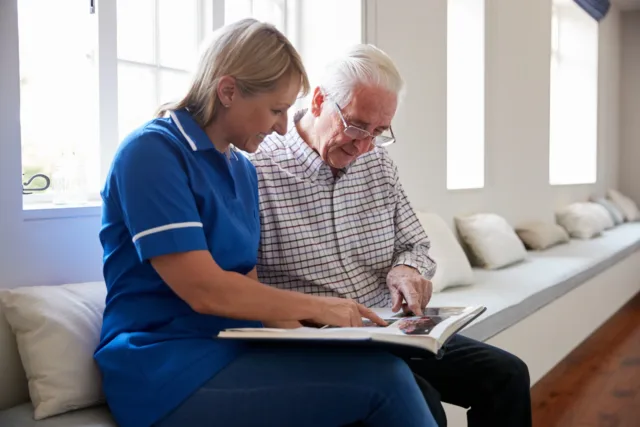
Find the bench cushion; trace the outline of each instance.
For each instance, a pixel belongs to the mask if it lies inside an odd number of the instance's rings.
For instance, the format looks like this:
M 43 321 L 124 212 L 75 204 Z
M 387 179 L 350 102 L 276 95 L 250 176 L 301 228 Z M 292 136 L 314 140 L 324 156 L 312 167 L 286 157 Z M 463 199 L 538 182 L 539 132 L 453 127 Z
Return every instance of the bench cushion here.
M 74 411 L 37 421 L 33 418 L 34 410 L 33 406 L 29 403 L 25 403 L 4 411 L 0 411 L 0 426 L 5 427 L 118 427 L 105 405 Z
M 461 333 L 466 336 L 484 341 L 504 330 L 630 255 L 640 248 L 640 223 L 628 223 L 605 232 L 600 236 L 590 240 L 573 240 L 566 244 L 554 247 L 542 252 L 530 252 L 525 262 L 501 270 L 489 271 L 474 269 L 476 280 L 472 286 L 461 288 L 451 288 L 433 295 L 430 305 L 437 306 L 484 305 L 488 308 L 485 314 L 474 321 Z

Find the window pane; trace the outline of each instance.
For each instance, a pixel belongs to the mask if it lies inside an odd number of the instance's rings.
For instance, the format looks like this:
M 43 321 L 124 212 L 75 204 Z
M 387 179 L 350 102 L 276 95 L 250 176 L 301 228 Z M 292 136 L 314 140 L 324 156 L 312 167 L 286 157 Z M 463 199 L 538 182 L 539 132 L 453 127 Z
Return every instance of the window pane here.
M 484 94 L 485 65 L 484 54 L 484 41 L 485 23 L 484 14 L 485 2 L 478 0 L 449 0 L 447 15 L 447 190 L 480 188 L 484 187 L 484 155 L 485 151 L 484 140 L 485 129 Z
M 136 62 L 151 64 L 155 64 L 155 51 L 154 36 L 155 28 L 154 24 L 155 20 L 155 0 L 117 0 L 118 58 Z
M 118 64 L 118 104 L 119 136 L 120 140 L 127 136 L 130 132 L 140 126 L 153 117 L 155 110 L 159 107 L 156 97 L 156 73 L 154 68 L 143 66 L 138 66 L 125 63 Z
M 285 4 L 284 0 L 226 0 L 225 5 L 225 24 L 231 23 L 246 18 L 254 18 L 260 21 L 271 23 L 277 27 L 281 32 L 285 33 Z
M 318 84 L 327 63 L 334 59 L 336 54 L 348 46 L 362 42 L 362 2 L 358 0 L 325 0 L 319 1 L 299 2 L 300 8 L 298 13 L 301 17 L 301 21 L 296 23 L 298 30 L 298 38 L 291 40 L 300 52 L 312 86 Z M 309 97 L 299 100 L 296 107 L 307 107 Z
M 252 0 L 225 0 L 225 25 L 251 16 L 252 10 Z
M 284 0 L 253 0 L 253 8 L 252 15 L 255 19 L 273 24 L 282 32 L 285 33 L 284 6 Z
M 555 40 L 557 51 L 551 58 L 550 103 L 549 179 L 551 185 L 589 184 L 597 181 L 597 110 L 598 24 L 575 3 L 557 1 L 555 5 L 555 19 L 557 23 Z
M 199 21 L 197 4 L 197 0 L 159 0 L 159 61 L 161 66 L 169 67 L 179 69 L 190 69 L 197 56 L 199 37 Z
M 185 72 L 178 72 L 170 70 L 160 70 L 159 72 L 160 82 L 160 92 L 159 94 L 160 104 L 178 101 L 186 95 L 190 81 L 190 75 Z
M 23 172 L 29 175 L 36 173 L 45 173 L 52 179 L 50 192 L 57 192 L 60 200 L 86 196 L 84 187 L 88 177 L 83 170 L 87 159 L 98 150 L 98 94 L 96 58 L 97 40 L 97 17 L 88 13 L 87 4 L 73 0 L 48 1 L 44 0 L 18 0 L 19 47 L 21 102 L 20 118 L 21 122 Z M 93 165 L 88 170 L 98 172 L 98 168 Z M 61 174 L 62 166 L 67 169 Z M 30 202 L 27 195 L 25 201 Z

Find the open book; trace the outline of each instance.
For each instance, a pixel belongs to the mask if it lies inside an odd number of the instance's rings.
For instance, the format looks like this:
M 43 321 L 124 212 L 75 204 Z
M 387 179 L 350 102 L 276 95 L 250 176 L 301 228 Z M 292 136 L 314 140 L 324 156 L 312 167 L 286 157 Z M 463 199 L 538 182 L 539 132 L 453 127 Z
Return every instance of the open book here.
M 351 327 L 347 328 L 326 326 L 321 328 L 305 327 L 294 329 L 256 328 L 243 328 L 227 329 L 220 332 L 218 337 L 223 339 L 262 340 L 288 340 L 311 341 L 321 340 L 368 341 L 378 343 L 387 343 L 418 348 L 431 352 L 437 355 L 448 339 L 484 312 L 486 308 L 482 306 L 472 306 L 468 307 L 426 307 L 423 316 L 415 316 L 402 313 L 394 313 L 389 309 L 373 309 L 376 313 L 386 321 L 389 325 L 385 327 L 378 326 L 364 318 L 365 327 Z

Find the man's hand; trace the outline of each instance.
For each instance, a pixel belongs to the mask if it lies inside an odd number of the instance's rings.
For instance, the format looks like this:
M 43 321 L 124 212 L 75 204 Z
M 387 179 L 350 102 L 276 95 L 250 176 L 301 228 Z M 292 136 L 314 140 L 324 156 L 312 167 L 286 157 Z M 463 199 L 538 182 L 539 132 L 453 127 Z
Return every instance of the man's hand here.
M 415 269 L 411 267 L 403 265 L 399 265 L 391 269 L 387 276 L 387 285 L 390 290 L 392 298 L 392 311 L 396 312 L 403 308 L 411 311 L 418 316 L 423 314 L 423 309 L 427 306 L 432 294 L 432 283 L 426 279 Z

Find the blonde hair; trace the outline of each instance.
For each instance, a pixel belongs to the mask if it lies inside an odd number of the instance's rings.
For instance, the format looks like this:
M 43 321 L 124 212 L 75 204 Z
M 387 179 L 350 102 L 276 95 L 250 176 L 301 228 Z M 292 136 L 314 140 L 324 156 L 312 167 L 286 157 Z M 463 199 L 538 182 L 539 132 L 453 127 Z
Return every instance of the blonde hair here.
M 201 55 L 194 73 L 191 85 L 185 97 L 181 101 L 164 104 L 156 113 L 157 117 L 162 117 L 170 110 L 189 109 L 192 116 L 200 126 L 207 127 L 215 118 L 217 110 L 221 104 L 217 90 L 220 77 L 230 76 L 235 78 L 237 88 L 243 96 L 249 96 L 274 90 L 283 77 L 300 77 L 301 95 L 306 96 L 309 92 L 310 86 L 307 74 L 299 54 L 287 38 L 272 25 L 252 19 L 244 19 L 222 27 L 213 33 Z

